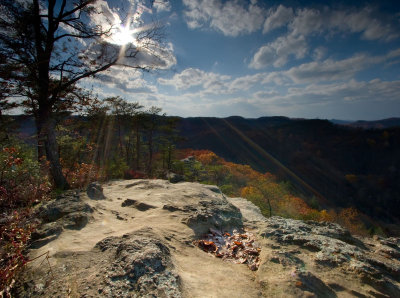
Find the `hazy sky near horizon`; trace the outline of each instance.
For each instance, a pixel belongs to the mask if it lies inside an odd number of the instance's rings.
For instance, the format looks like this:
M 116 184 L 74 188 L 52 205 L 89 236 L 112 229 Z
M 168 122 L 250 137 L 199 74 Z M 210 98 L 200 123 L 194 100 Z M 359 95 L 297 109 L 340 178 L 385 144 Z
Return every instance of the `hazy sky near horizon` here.
M 360 119 L 369 120 L 400 116 L 400 1 L 294 1 L 220 0 L 156 0 L 153 9 L 153 16 L 165 25 L 165 40 L 173 55 L 162 71 L 141 74 L 128 69 L 113 68 L 100 80 L 92 80 L 93 88 L 101 97 L 118 95 L 130 101 L 138 101 L 147 106 L 153 105 L 160 106 L 168 115 L 189 116 L 211 116 L 224 117 L 232 115 L 254 118 L 262 116 L 280 115 L 294 117 L 356 120 Z M 115 11 L 119 9 L 119 1 L 108 1 L 109 8 Z

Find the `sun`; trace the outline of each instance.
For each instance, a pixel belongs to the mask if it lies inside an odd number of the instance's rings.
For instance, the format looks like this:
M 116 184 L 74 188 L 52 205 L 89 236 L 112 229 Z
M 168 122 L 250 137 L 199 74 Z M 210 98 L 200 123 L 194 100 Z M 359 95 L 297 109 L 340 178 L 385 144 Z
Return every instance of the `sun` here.
M 122 25 L 120 25 L 116 28 L 116 32 L 112 34 L 111 39 L 111 40 L 114 44 L 121 45 L 121 46 L 126 45 L 130 43 L 135 44 L 135 40 L 136 42 L 134 35 L 135 31 L 128 28 Z

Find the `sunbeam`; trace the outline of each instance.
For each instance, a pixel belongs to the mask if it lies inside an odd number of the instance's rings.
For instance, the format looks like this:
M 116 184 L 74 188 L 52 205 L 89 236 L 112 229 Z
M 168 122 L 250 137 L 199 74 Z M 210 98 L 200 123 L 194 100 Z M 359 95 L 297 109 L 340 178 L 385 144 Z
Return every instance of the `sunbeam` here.
M 252 147 L 264 157 L 284 171 L 286 174 L 292 178 L 317 197 L 324 202 L 327 202 L 326 198 L 302 179 L 293 172 L 270 154 L 257 144 L 254 142 L 242 132 L 230 123 L 227 120 L 223 119 L 224 123 L 234 131 L 235 131 L 242 140 L 247 144 Z
M 135 30 L 128 29 L 130 28 L 122 25 L 119 25 L 119 28 L 117 28 L 117 32 L 115 33 L 111 36 L 112 42 L 118 45 L 124 46 L 130 43 L 136 45 Z

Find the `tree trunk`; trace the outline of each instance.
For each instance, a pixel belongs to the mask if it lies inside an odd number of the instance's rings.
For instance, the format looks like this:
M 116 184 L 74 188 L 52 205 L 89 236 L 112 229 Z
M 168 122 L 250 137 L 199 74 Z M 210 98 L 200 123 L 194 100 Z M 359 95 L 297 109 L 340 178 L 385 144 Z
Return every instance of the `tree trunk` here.
M 148 147 L 148 152 L 149 156 L 147 168 L 147 173 L 150 177 L 152 173 L 153 153 L 153 133 L 151 130 L 149 134 Z
M 54 181 L 56 188 L 64 190 L 69 188 L 69 184 L 63 174 L 58 151 L 58 147 L 55 130 L 56 125 L 56 121 L 51 117 L 51 113 L 46 111 L 42 111 L 39 114 L 39 119 L 37 119 L 38 129 L 38 140 L 41 144 L 43 142 L 46 154 L 47 159 L 50 164 L 50 171 Z M 38 153 L 42 152 L 41 147 L 38 147 Z
M 3 127 L 5 134 L 4 138 L 2 139 L 4 140 L 0 140 L 1 141 L 5 140 L 9 140 L 8 132 L 5 121 L 4 122 L 2 111 L 0 106 L 0 119 L 1 127 Z
M 139 170 L 140 162 L 140 134 L 138 126 L 136 128 L 136 162 L 135 169 L 136 171 Z
M 39 118 L 36 113 L 35 115 L 35 119 L 37 136 L 37 153 L 38 163 L 43 162 L 43 157 L 46 157 L 45 140 L 45 135 L 42 133 L 40 133 L 42 130 L 44 123 L 41 123 L 41 121 L 39 121 Z
M 168 148 L 168 153 L 167 166 L 168 170 L 171 170 L 172 164 L 172 145 L 169 145 Z
M 269 207 L 269 217 L 272 217 L 272 209 L 271 205 L 270 200 L 271 199 L 267 198 L 267 202 Z

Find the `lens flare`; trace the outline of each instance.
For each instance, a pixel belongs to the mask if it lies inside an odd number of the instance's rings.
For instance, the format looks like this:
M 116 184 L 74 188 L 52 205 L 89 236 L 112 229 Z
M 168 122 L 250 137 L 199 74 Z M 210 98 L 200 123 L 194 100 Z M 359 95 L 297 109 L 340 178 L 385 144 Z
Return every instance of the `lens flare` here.
M 130 43 L 135 44 L 135 31 L 125 27 L 122 25 L 120 25 L 119 28 L 117 28 L 115 33 L 111 35 L 112 42 L 118 45 L 120 45 L 122 46 Z

